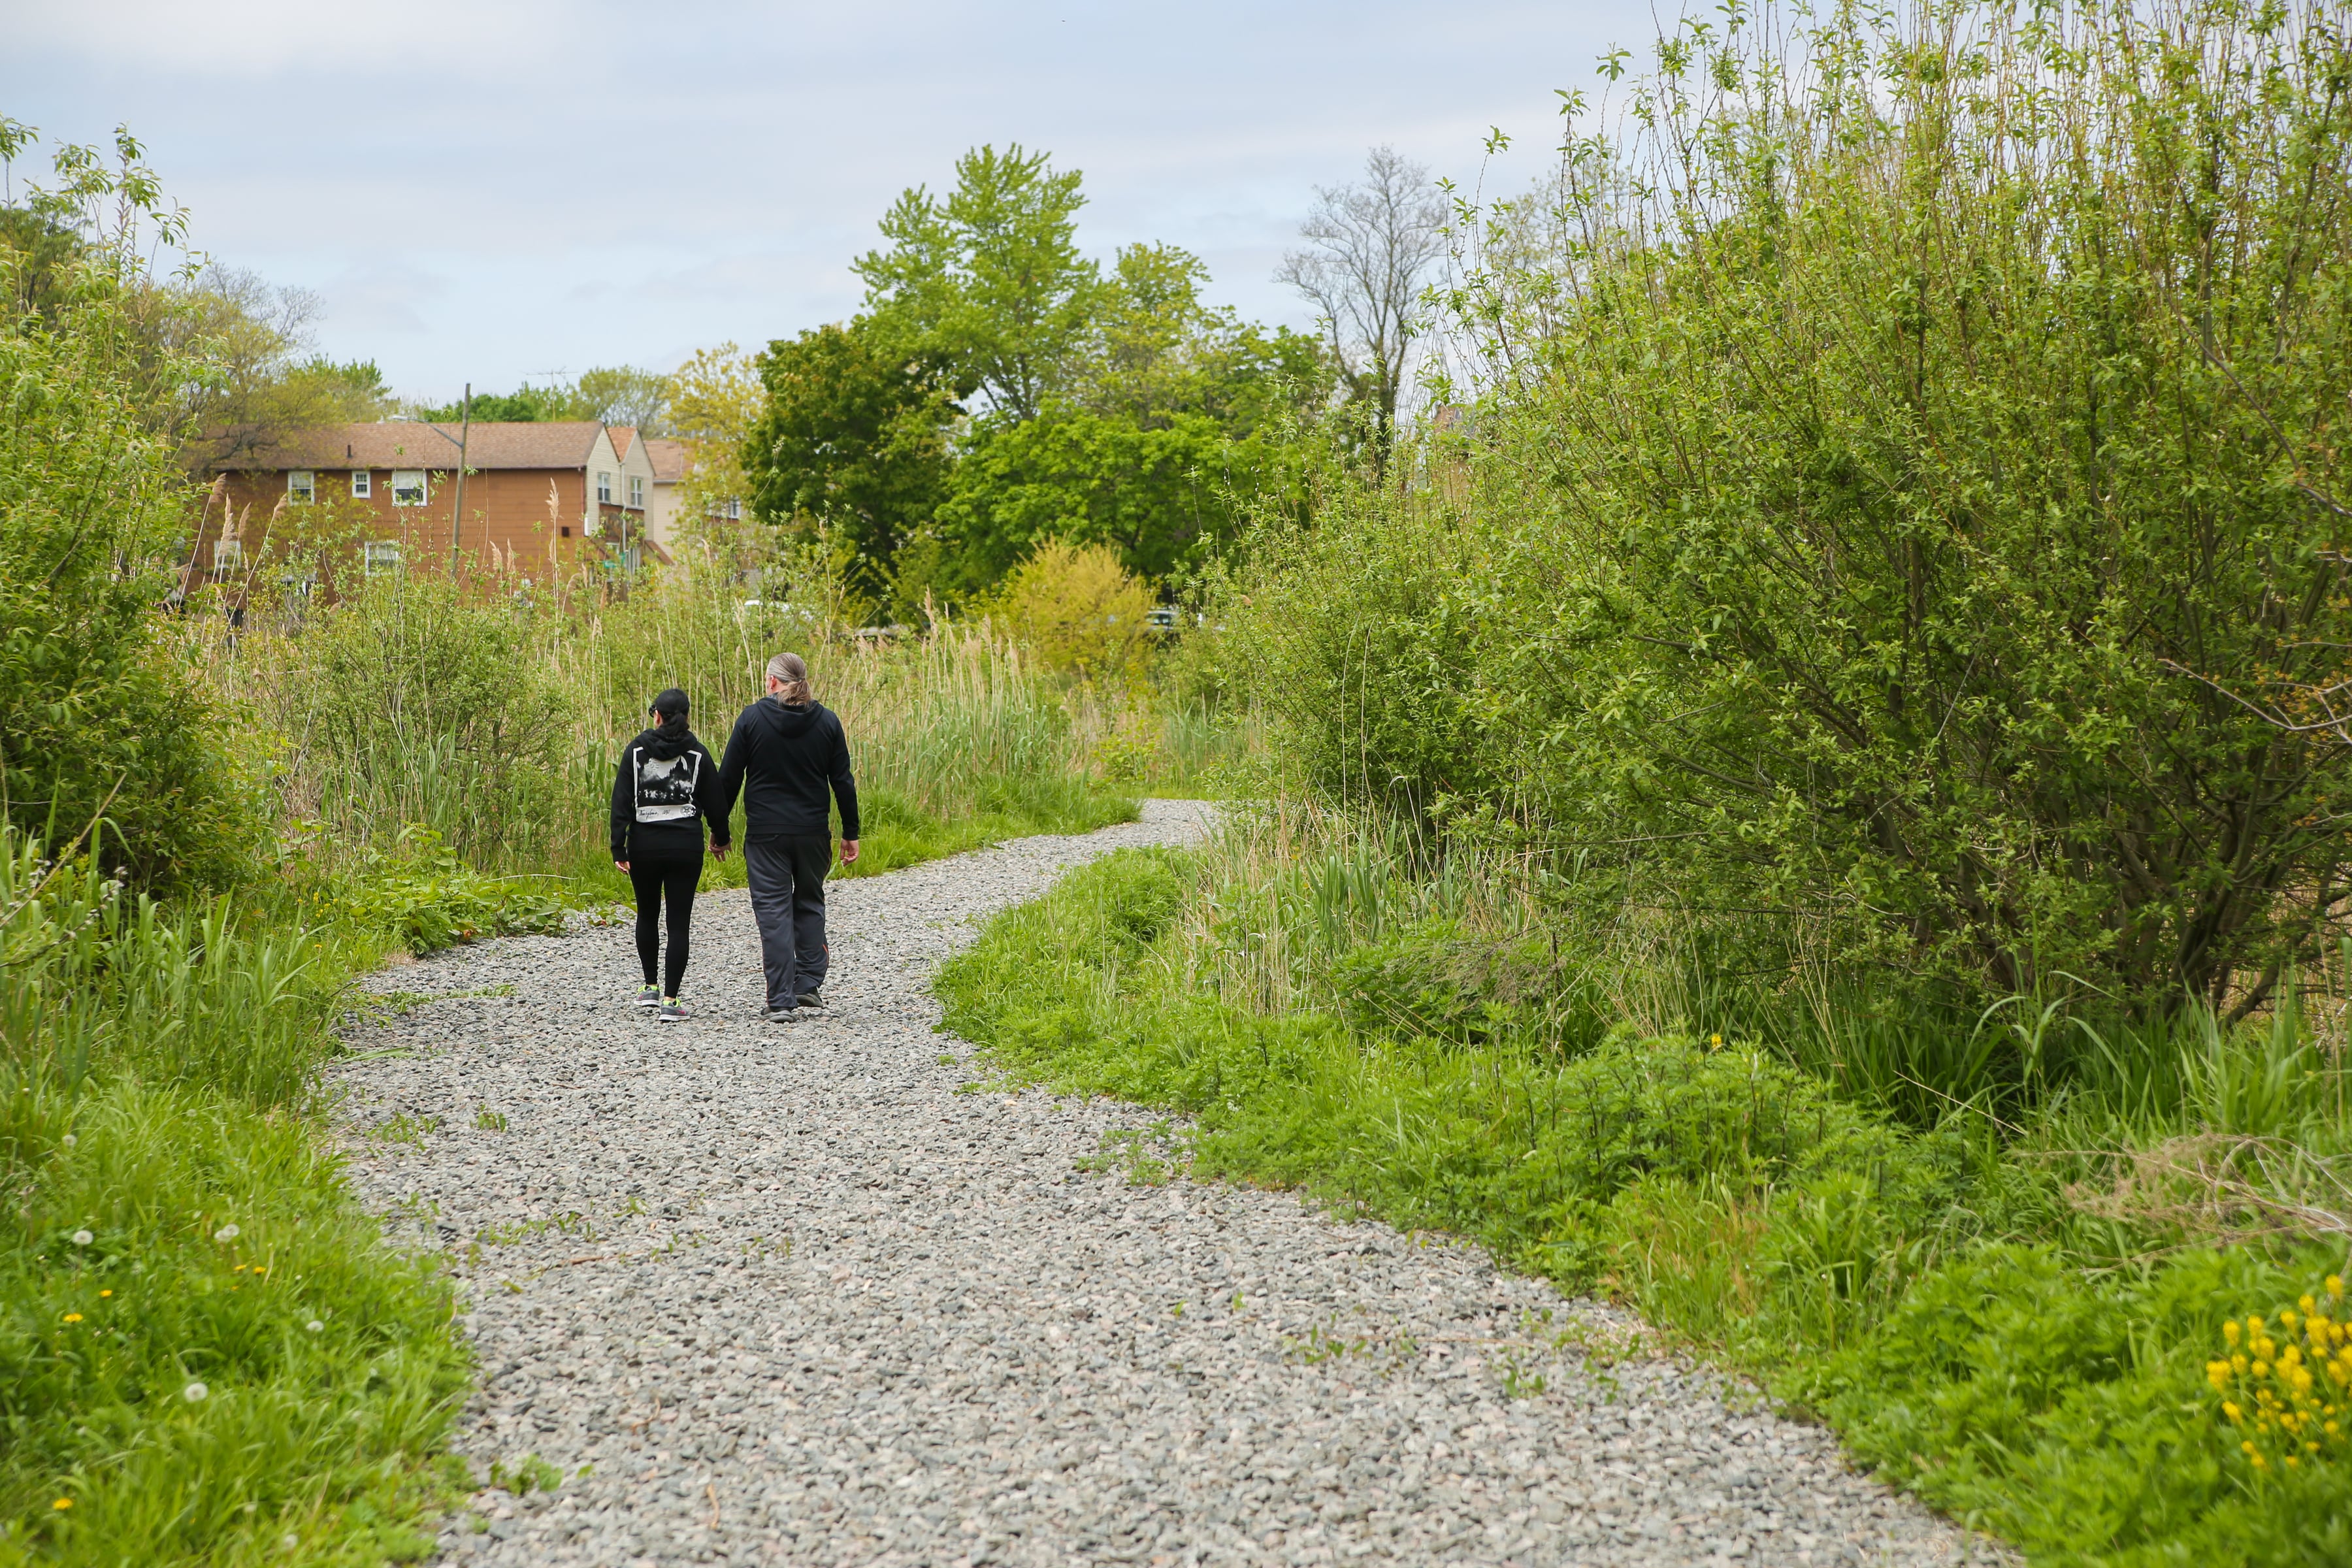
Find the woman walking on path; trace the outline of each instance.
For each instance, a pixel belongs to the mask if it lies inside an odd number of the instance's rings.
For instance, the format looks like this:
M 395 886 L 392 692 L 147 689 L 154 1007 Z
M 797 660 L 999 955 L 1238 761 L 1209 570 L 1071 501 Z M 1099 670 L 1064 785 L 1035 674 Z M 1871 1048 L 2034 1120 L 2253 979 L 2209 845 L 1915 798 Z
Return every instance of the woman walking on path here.
M 844 731 L 838 717 L 813 700 L 806 666 L 800 657 L 786 652 L 773 657 L 766 668 L 767 697 L 742 710 L 730 735 L 720 773 L 718 816 L 723 821 L 742 792 L 746 822 L 745 869 L 763 954 L 767 993 L 766 1020 L 776 1021 L 821 1005 L 820 989 L 827 970 L 824 881 L 833 859 L 830 807 L 837 803 L 841 819 L 840 859 L 845 866 L 858 858 L 859 811 Z
M 632 879 L 637 907 L 635 935 L 646 984 L 634 999 L 639 1006 L 656 1009 L 656 1022 L 679 1022 L 690 1015 L 677 997 L 688 956 L 692 906 L 703 862 L 703 835 L 697 816 L 708 820 L 711 854 L 723 858 L 730 843 L 727 807 L 721 804 L 718 768 L 704 744 L 688 729 L 688 700 L 684 691 L 671 687 L 656 697 L 648 712 L 657 721 L 623 749 L 609 809 L 614 864 Z M 666 901 L 669 945 L 667 966 L 661 966 L 659 916 Z

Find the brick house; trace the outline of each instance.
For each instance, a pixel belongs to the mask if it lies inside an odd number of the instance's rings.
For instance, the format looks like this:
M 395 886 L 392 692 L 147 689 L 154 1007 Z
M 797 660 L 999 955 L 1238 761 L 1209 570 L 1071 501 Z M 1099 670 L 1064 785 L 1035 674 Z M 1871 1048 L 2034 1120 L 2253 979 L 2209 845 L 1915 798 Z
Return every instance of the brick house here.
M 459 427 L 415 421 L 386 421 L 291 432 L 264 453 L 241 455 L 216 469 L 226 480 L 226 507 L 211 506 L 191 563 L 194 571 L 219 575 L 241 564 L 281 504 L 357 503 L 374 514 L 361 552 L 367 571 L 386 570 L 404 563 L 447 560 L 453 544 L 477 561 L 534 575 L 544 563 L 562 567 L 668 558 L 659 541 L 648 533 L 656 477 L 646 442 L 629 426 L 608 427 L 596 421 L 476 423 L 466 435 L 463 519 L 457 518 Z

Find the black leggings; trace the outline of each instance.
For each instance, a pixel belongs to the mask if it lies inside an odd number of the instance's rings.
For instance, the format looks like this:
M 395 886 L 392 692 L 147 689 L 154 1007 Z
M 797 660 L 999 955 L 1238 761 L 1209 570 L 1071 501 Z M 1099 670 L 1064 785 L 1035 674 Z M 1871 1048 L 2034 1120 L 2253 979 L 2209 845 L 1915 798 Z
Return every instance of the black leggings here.
M 704 857 L 698 849 L 689 858 L 649 858 L 640 855 L 631 860 L 630 877 L 635 889 L 637 907 L 635 936 L 646 984 L 655 984 L 658 976 L 664 997 L 677 996 L 689 954 L 689 933 L 693 903 Z M 669 943 L 666 971 L 660 967 L 659 913 L 667 901 Z

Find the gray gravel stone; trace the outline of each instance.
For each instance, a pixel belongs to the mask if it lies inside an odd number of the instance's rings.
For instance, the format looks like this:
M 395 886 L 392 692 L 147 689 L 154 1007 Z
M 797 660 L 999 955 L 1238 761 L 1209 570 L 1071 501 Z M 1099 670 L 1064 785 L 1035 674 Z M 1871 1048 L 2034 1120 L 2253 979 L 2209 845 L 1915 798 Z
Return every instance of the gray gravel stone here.
M 443 1561 L 516 1565 L 698 1563 L 1944 1563 L 2000 1555 L 1845 1466 L 1828 1433 L 1774 1416 L 1720 1376 L 1641 1352 L 1633 1319 L 1496 1270 L 1475 1248 L 1331 1217 L 1284 1194 L 1094 1173 L 1106 1135 L 1154 1122 L 1136 1107 L 984 1090 L 938 1023 L 926 976 L 989 912 L 1042 894 L 1062 869 L 1115 847 L 1197 837 L 1208 808 L 1155 801 L 1140 823 L 1079 838 L 1037 837 L 831 889 L 833 972 L 821 1016 L 761 1024 L 756 936 L 740 891 L 701 900 L 688 992 L 697 1020 L 659 1026 L 625 1003 L 640 981 L 625 926 L 483 943 L 375 976 L 381 991 L 483 992 L 356 1024 L 342 1079 L 355 1182 L 397 1236 L 450 1257 L 483 1378 L 459 1436 L 479 1476 L 537 1455 L 564 1478 L 554 1492 L 485 1489 L 444 1531 Z

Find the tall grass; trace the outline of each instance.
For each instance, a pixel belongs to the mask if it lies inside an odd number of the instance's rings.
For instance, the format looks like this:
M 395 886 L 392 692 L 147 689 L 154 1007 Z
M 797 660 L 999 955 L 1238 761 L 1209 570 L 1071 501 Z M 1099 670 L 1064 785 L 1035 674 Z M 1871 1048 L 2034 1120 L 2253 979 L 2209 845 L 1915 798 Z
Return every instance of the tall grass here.
M 420 1544 L 411 1523 L 441 1495 L 437 1456 L 466 1381 L 467 1355 L 448 1332 L 449 1290 L 430 1265 L 387 1253 L 377 1224 L 352 1202 L 318 1127 L 312 1096 L 351 967 L 369 955 L 364 934 L 220 899 L 167 906 L 122 890 L 86 861 L 52 866 L 27 842 L 0 828 L 0 1182 L 15 1198 L 0 1233 L 0 1563 L 373 1563 Z
M 1085 829 L 1133 815 L 1118 782 L 1150 772 L 1160 748 L 1156 735 L 1122 761 L 1116 742 L 1129 720 L 1122 704 L 1043 676 L 1019 647 L 982 626 L 943 625 L 911 637 L 860 637 L 830 615 L 822 594 L 796 605 L 745 599 L 722 572 L 706 571 L 640 584 L 625 595 L 520 588 L 493 574 L 373 579 L 340 602 L 261 618 L 232 636 L 217 619 L 194 629 L 223 700 L 247 720 L 247 744 L 287 824 L 317 823 L 325 844 L 383 847 L 420 828 L 478 867 L 597 879 L 605 855 L 604 802 L 618 746 L 643 727 L 651 696 L 672 685 L 689 693 L 697 732 L 719 754 L 738 710 L 761 697 L 767 658 L 788 648 L 808 657 L 817 697 L 843 716 L 868 824 L 860 871 L 878 870 L 1017 832 Z M 1194 755 L 1211 746 L 1196 721 L 1184 732 Z

